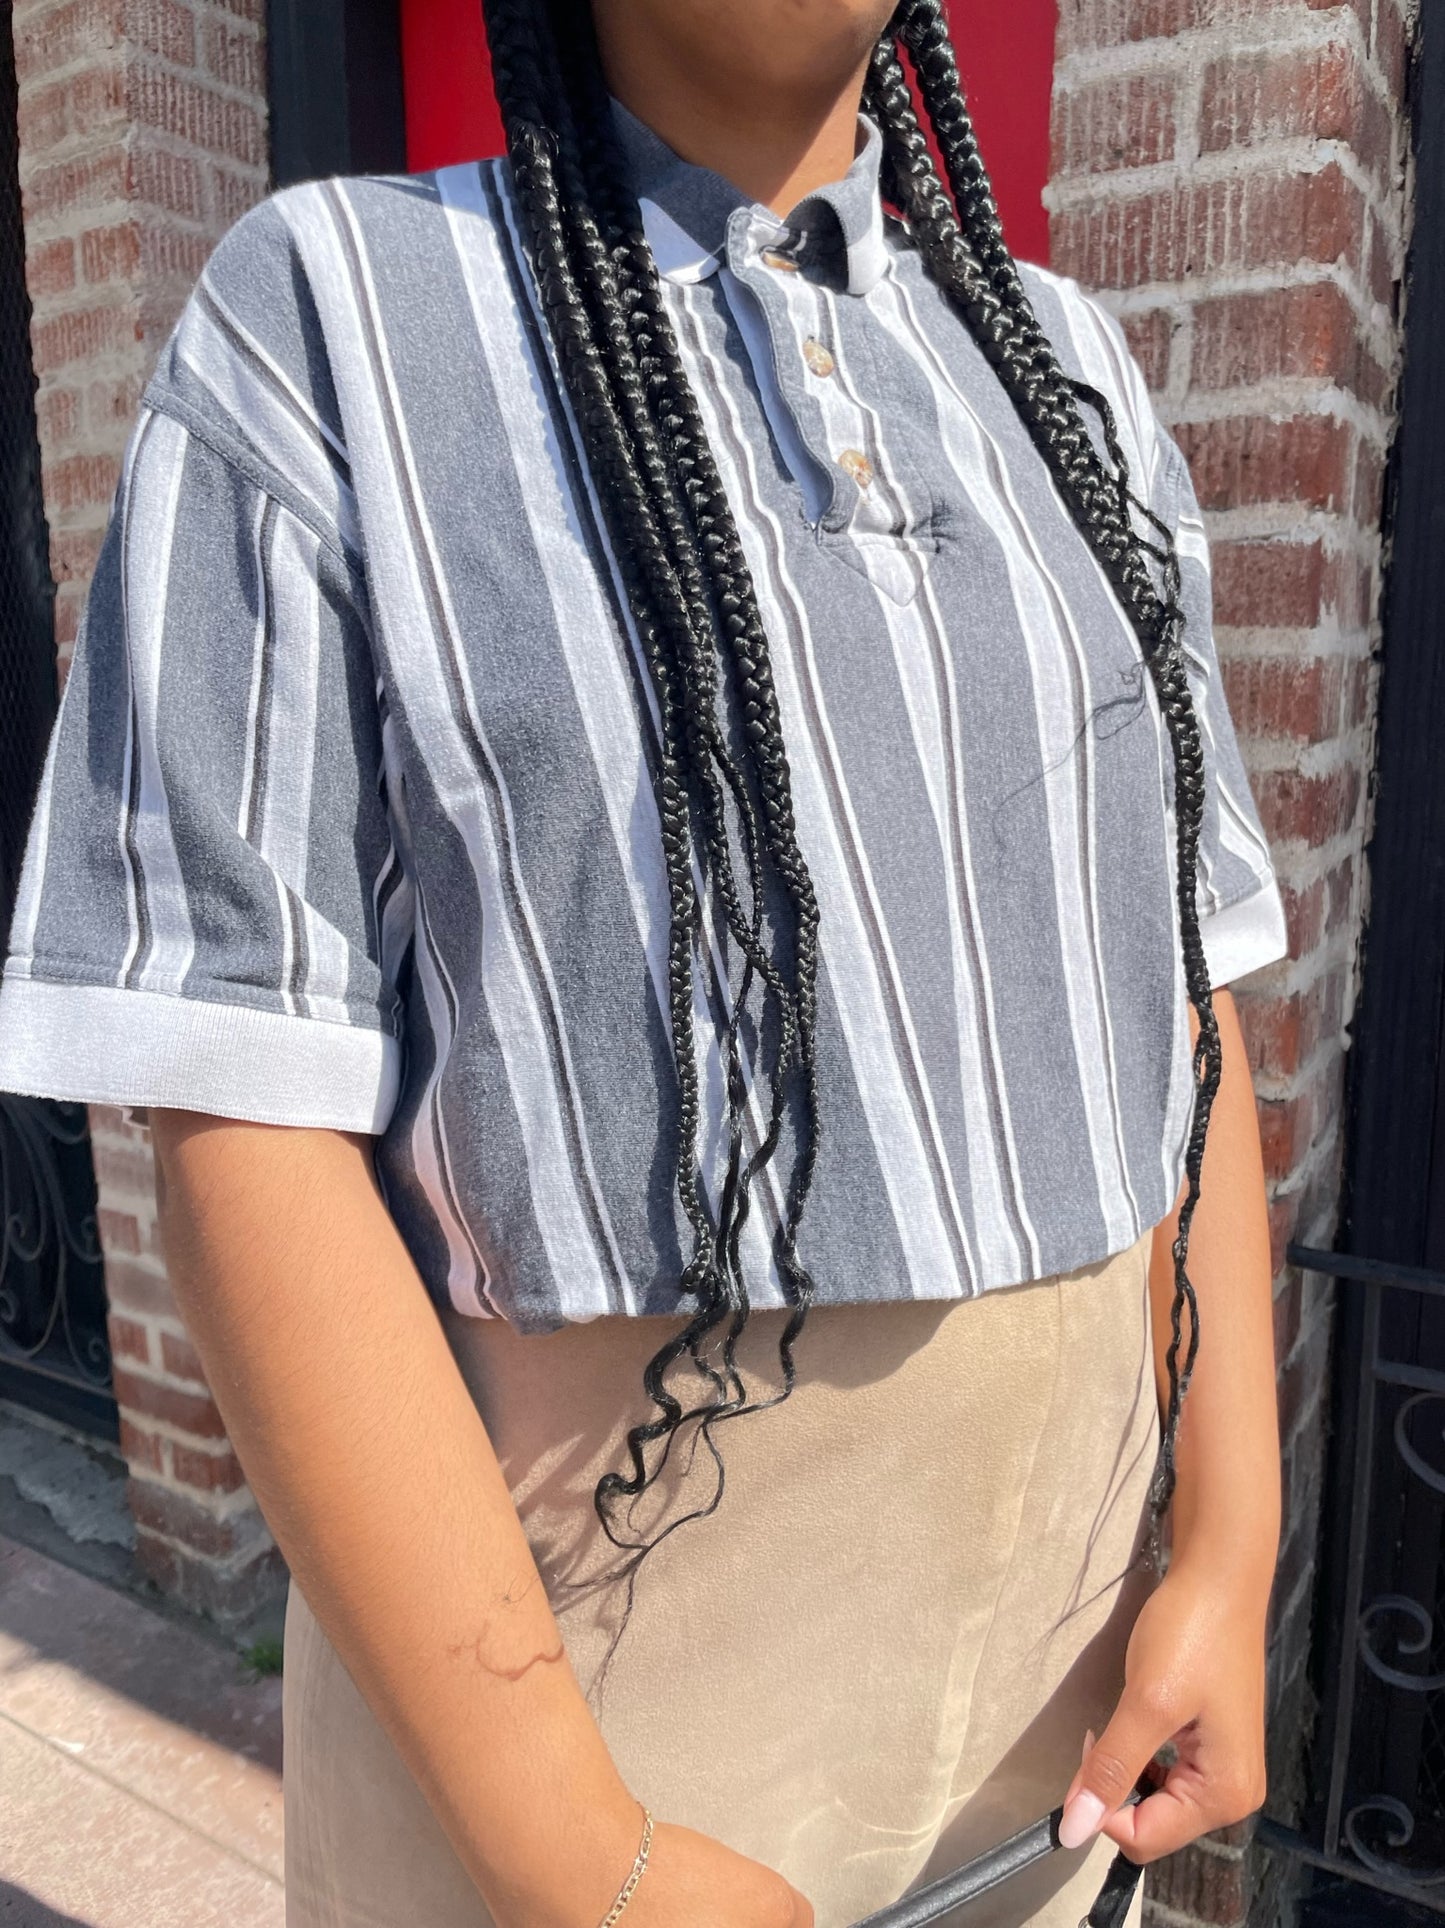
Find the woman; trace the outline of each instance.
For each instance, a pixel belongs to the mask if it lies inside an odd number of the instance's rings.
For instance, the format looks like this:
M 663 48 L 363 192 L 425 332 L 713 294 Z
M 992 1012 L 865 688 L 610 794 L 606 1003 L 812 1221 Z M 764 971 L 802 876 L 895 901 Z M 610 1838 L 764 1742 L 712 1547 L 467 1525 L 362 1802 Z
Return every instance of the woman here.
M 841 1928 L 1067 1799 L 1061 1854 L 967 1919 L 1073 1928 L 1118 1846 L 1146 1862 L 1261 1800 L 1264 1620 L 1278 1528 L 1267 1222 L 1248 1070 L 1227 983 L 1282 954 L 1280 902 L 1225 710 L 1209 629 L 1207 558 L 1187 475 L 1111 322 L 1070 284 L 1009 259 L 972 138 L 937 0 L 733 0 L 487 0 L 511 163 L 292 188 L 246 216 L 219 247 L 147 390 L 43 783 L 0 1005 L 0 1081 L 151 1109 L 171 1275 L 247 1473 L 293 1574 L 286 1666 L 288 1920 L 513 1928 Z M 944 191 L 915 111 L 909 68 L 948 169 Z M 1166 1525 L 1172 1558 L 1152 1593 L 1144 1571 Z M 1147 1800 L 1122 1804 L 1166 1747 Z

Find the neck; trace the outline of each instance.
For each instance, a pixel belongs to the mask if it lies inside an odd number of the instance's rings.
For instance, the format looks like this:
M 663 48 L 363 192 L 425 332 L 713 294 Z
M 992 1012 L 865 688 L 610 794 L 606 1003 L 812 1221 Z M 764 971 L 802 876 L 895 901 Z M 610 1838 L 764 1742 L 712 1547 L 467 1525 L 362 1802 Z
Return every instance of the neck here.
M 811 76 L 809 85 L 768 84 L 753 65 L 733 77 L 684 47 L 662 44 L 662 36 L 644 31 L 628 6 L 597 2 L 594 14 L 608 87 L 627 109 L 650 127 L 684 160 L 716 172 L 753 200 L 784 216 L 802 198 L 846 174 L 858 151 L 858 117 L 868 53 L 830 81 Z

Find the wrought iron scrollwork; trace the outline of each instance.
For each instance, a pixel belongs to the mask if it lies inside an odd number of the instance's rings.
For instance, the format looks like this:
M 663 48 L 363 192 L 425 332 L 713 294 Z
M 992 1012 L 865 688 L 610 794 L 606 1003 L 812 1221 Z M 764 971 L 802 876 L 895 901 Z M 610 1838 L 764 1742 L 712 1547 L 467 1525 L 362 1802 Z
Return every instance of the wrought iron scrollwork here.
M 1342 1467 L 1348 1511 L 1342 1545 L 1338 1665 L 1326 1717 L 1316 1832 L 1306 1833 L 1267 1816 L 1258 1829 L 1265 1844 L 1345 1879 L 1412 1903 L 1432 1916 L 1445 1916 L 1445 1495 L 1445 1369 L 1440 1362 L 1445 1273 L 1293 1245 L 1288 1256 L 1306 1271 L 1344 1281 L 1358 1291 L 1352 1451 Z
M 1424 1870 L 1370 1848 L 1362 1837 L 1362 1817 L 1373 1814 L 1384 1816 L 1382 1830 L 1386 1846 L 1396 1851 L 1406 1848 L 1415 1836 L 1415 1820 L 1406 1804 L 1392 1796 L 1377 1796 L 1354 1806 L 1344 1819 L 1344 1837 L 1351 1851 L 1366 1868 L 1385 1877 L 1403 1877 L 1417 1888 L 1434 1888 L 1445 1885 L 1445 1870 Z
M 1395 1644 L 1400 1656 L 1428 1655 L 1435 1644 L 1434 1617 L 1417 1601 L 1402 1594 L 1384 1594 L 1371 1601 L 1360 1613 L 1357 1634 L 1361 1656 L 1373 1674 L 1387 1685 L 1418 1693 L 1432 1693 L 1445 1689 L 1445 1672 L 1414 1672 L 1392 1665 L 1379 1655 L 1371 1644 L 1371 1638 L 1380 1622 L 1394 1615 L 1412 1623 L 1416 1631 L 1413 1635 L 1397 1634 Z
M 1395 1444 L 1402 1460 L 1421 1480 L 1438 1492 L 1445 1494 L 1445 1472 L 1431 1464 L 1417 1449 L 1410 1438 L 1410 1425 L 1413 1415 L 1419 1410 L 1433 1403 L 1445 1408 L 1445 1390 L 1430 1389 L 1418 1392 L 1403 1402 L 1397 1412 L 1393 1428 Z M 1441 1439 L 1445 1445 L 1445 1414 L 1442 1414 Z
M 102 1258 L 84 1107 L 0 1093 L 0 1383 L 8 1394 L 91 1430 L 107 1431 L 111 1366 L 107 1333 Z

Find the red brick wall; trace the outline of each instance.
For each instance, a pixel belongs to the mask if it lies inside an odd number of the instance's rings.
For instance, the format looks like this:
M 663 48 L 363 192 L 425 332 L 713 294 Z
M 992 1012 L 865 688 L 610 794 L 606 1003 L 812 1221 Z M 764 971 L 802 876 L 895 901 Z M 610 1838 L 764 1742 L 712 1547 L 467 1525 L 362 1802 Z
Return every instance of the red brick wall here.
M 1276 1246 L 1275 1310 L 1286 1484 L 1286 1535 L 1274 1603 L 1272 1812 L 1288 1814 L 1297 1795 L 1310 1710 L 1304 1673 L 1315 1572 L 1330 1336 L 1329 1299 L 1282 1262 L 1289 1237 L 1329 1244 L 1340 1168 L 1344 1034 L 1356 985 L 1374 712 L 1382 484 L 1398 352 L 1397 305 L 1407 207 L 1402 107 L 1409 24 L 1398 0 L 1063 0 L 1054 113 L 1053 244 L 1055 266 L 1108 295 L 1189 458 L 1213 537 L 1220 652 L 1252 782 L 1283 874 L 1292 958 L 1248 982 L 1239 994 L 1258 1083 Z M 1287 1906 L 1280 1870 L 1247 1853 L 1247 1829 L 1173 1860 L 1151 1880 L 1150 1914 L 1158 1924 L 1277 1924 Z
M 14 8 L 22 185 L 45 498 L 57 595 L 57 643 L 66 666 L 143 380 L 218 236 L 266 187 L 262 0 L 19 0 Z M 222 1618 L 244 1615 L 277 1584 L 277 1557 L 241 1476 L 173 1304 L 156 1238 L 153 1169 L 147 1133 L 98 1108 L 92 1123 L 122 1434 L 143 1565 L 164 1590 Z

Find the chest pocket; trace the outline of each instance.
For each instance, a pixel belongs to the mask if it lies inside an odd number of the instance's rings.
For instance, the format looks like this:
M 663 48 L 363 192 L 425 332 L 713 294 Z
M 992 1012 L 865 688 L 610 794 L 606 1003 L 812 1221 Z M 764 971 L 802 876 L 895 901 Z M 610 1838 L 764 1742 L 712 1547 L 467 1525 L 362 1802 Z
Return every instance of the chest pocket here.
M 940 507 L 929 492 L 922 507 L 889 480 L 881 451 L 871 452 L 866 445 L 843 444 L 834 458 L 845 480 L 837 488 L 841 511 L 823 517 L 816 530 L 821 547 L 837 561 L 858 571 L 894 603 L 904 607 L 914 600 L 939 549 Z

